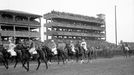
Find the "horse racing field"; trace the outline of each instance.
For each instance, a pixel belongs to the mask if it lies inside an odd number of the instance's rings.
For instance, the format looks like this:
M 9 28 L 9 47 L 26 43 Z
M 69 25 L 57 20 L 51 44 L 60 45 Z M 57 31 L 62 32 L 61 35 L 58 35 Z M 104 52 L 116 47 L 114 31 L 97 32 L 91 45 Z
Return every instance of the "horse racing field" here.
M 1 65 L 0 68 L 0 75 L 134 75 L 134 56 L 133 56 L 129 58 L 121 57 L 105 58 L 101 59 L 103 58 L 97 59 L 92 61 L 92 64 L 91 62 L 89 63 L 82 63 L 84 64 L 76 63 L 68 63 L 64 64 L 60 63 L 59 65 L 56 63 L 51 64 L 51 66 L 49 63 L 49 67 L 47 71 L 45 68 L 45 63 L 41 64 L 41 66 L 37 72 L 35 69 L 37 66 L 38 65 L 34 62 L 30 62 L 30 71 L 28 72 L 23 68 L 22 68 L 21 64 L 17 65 L 17 66 L 14 70 L 13 65 L 10 65 L 8 70 L 6 70 L 4 66 Z

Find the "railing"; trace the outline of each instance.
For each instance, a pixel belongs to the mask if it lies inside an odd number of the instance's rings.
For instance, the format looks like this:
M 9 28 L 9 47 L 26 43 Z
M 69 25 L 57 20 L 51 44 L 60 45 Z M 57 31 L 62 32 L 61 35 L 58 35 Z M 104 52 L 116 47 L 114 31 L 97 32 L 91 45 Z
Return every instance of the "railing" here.
M 105 35 L 103 34 L 90 33 L 86 33 L 78 32 L 71 32 L 59 31 L 51 30 L 53 31 L 48 31 L 48 33 L 47 31 L 48 35 L 61 35 L 74 36 L 84 36 L 87 37 L 85 36 L 94 37 L 105 37 Z
M 30 37 L 40 37 L 40 33 L 38 32 L 29 32 Z
M 48 26 L 57 26 L 62 27 L 75 28 L 85 29 L 98 30 L 105 30 L 105 27 L 100 27 L 92 26 L 86 25 L 88 26 L 83 25 L 71 24 L 65 24 L 61 23 L 53 22 L 52 23 L 48 23 L 44 26 L 50 27 Z
M 38 32 L 34 32 L 22 31 L 1 31 L 1 35 L 4 36 L 14 36 L 15 35 L 17 37 L 40 37 L 40 33 Z
M 1 36 L 13 36 L 14 35 L 14 31 L 1 31 Z
M 28 24 L 36 25 L 40 25 L 40 23 L 36 21 L 32 21 L 20 20 L 16 20 L 14 21 L 13 19 L 1 18 L 0 17 L 0 22 L 5 23 L 9 23 L 18 24 L 22 24 L 20 25 L 25 24 L 29 25 Z

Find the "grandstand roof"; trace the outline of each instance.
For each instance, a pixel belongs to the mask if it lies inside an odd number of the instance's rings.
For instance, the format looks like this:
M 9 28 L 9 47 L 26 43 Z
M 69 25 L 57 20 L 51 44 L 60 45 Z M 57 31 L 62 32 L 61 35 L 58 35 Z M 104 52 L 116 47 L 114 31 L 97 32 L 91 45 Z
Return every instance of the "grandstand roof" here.
M 8 13 L 12 14 L 23 15 L 35 17 L 43 17 L 40 15 L 34 14 L 22 11 L 14 10 L 7 9 L 3 10 L 0 10 L 0 13 Z
M 46 19 L 57 18 L 61 18 L 75 20 L 83 21 L 92 22 L 99 23 L 105 21 L 103 19 L 99 18 L 98 18 L 87 16 L 76 14 L 63 12 L 53 11 L 49 12 L 51 13 L 44 14 L 44 18 Z

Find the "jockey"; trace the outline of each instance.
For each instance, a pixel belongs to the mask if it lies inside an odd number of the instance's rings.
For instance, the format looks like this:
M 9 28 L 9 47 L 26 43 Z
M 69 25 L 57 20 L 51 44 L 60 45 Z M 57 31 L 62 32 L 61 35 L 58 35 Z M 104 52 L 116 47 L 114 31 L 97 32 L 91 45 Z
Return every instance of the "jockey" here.
M 57 46 L 54 40 L 51 40 L 51 49 L 52 51 L 56 56 L 57 52 Z
M 129 51 L 129 47 L 127 43 L 125 43 L 125 50 Z
M 32 40 L 28 41 L 30 42 L 30 49 L 29 50 L 30 54 L 37 54 L 36 47 L 35 49 L 35 44 Z
M 82 39 L 81 46 L 81 48 L 82 46 L 84 50 L 87 51 L 88 49 L 87 48 L 87 44 L 84 39 Z
M 7 53 L 8 51 L 11 55 L 12 56 L 16 56 L 17 54 L 14 50 L 14 48 L 17 46 L 11 41 L 13 40 L 9 39 L 9 43 Z
M 70 47 L 72 51 L 72 52 L 76 52 L 75 49 L 75 47 L 73 41 L 70 41 Z

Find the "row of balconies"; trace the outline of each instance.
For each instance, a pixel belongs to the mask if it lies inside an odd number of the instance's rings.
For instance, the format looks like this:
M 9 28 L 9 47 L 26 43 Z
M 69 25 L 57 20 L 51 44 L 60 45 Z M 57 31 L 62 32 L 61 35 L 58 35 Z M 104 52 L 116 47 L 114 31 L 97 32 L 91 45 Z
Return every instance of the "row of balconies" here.
M 20 20 L 16 21 L 18 20 L 9 19 L 5 18 L 0 18 L 0 23 L 6 23 L 15 24 L 19 24 L 23 25 L 21 24 L 28 25 L 32 25 L 39 26 L 41 24 L 37 21 L 32 21 Z
M 51 30 L 53 31 L 48 31 L 47 34 L 50 35 L 60 35 L 73 36 L 83 36 L 88 37 L 86 36 L 91 37 L 103 37 L 101 38 L 105 37 L 105 34 L 103 33 L 98 34 L 96 33 L 84 33 L 80 32 L 82 33 L 78 32 L 71 32 L 59 31 Z
M 74 28 L 84 29 L 97 30 L 104 31 L 105 29 L 105 27 L 101 27 L 91 26 L 87 25 L 89 26 L 80 25 L 70 24 L 66 24 L 54 22 L 49 23 L 45 24 L 46 27 L 56 26 L 61 27 Z
M 23 37 L 40 37 L 40 33 L 38 32 L 34 32 L 22 31 L 0 31 L 1 32 L 1 36 L 10 36 Z
M 91 22 L 95 23 L 104 24 L 105 23 L 104 20 L 92 17 L 79 17 L 65 14 L 62 14 L 58 13 L 60 14 L 54 13 L 49 13 L 45 15 L 44 16 L 45 19 L 58 18 L 68 19 L 73 20 L 83 21 L 87 22 Z

